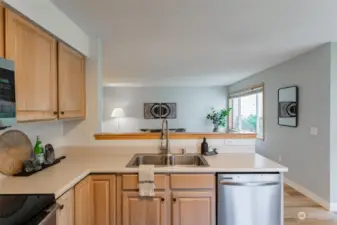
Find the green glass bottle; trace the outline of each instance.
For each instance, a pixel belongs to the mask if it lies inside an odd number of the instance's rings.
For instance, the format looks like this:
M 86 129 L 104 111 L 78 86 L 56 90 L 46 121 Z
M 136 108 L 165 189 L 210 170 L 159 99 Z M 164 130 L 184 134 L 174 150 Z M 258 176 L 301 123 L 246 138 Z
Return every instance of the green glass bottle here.
M 35 159 L 41 164 L 45 163 L 44 162 L 44 149 L 41 141 L 39 136 L 37 136 L 37 140 L 34 148 Z

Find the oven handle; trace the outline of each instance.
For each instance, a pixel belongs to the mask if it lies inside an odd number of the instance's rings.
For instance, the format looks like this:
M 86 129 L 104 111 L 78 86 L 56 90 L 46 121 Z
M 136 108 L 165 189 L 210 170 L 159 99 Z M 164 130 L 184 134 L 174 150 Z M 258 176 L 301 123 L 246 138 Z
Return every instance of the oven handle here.
M 252 187 L 253 185 L 253 187 L 258 186 L 272 186 L 281 184 L 278 182 L 234 182 L 222 180 L 220 182 L 221 185 L 234 186 L 248 186 Z
M 58 208 L 58 206 L 59 205 L 55 204 L 53 205 L 44 211 L 47 213 L 48 213 L 45 217 L 38 225 L 45 225 L 54 224 L 56 225 L 56 221 L 51 221 L 56 218 L 56 212 Z

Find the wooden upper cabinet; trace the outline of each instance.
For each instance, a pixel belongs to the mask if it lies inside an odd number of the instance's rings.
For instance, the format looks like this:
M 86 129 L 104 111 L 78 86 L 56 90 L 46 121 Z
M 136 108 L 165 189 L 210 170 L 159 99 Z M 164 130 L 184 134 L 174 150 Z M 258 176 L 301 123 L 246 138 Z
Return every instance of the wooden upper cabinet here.
M 215 206 L 214 195 L 212 191 L 205 192 L 190 191 L 186 192 L 172 192 L 173 202 L 172 213 L 173 225 L 215 225 Z
M 75 225 L 94 225 L 92 221 L 92 207 L 91 188 L 90 177 L 87 177 L 76 185 L 75 188 Z
M 139 197 L 139 192 L 123 192 L 122 199 L 122 225 L 168 225 L 169 217 L 168 219 L 169 202 L 169 198 L 167 197 L 165 192 L 156 192 L 155 197 L 151 198 L 145 198 Z
M 15 69 L 16 105 L 17 117 L 18 122 L 37 121 L 61 119 L 85 118 L 85 57 L 65 44 L 57 41 L 54 37 L 47 32 L 24 17 L 0 5 L 0 57 L 4 57 L 14 61 Z
M 59 43 L 58 52 L 59 50 L 58 59 L 58 67 L 59 101 L 59 119 L 80 118 L 85 118 L 85 57 L 63 43 Z
M 0 57 L 5 57 L 5 8 L 0 3 Z
M 91 183 L 93 206 L 92 212 L 93 222 L 94 225 L 116 225 L 116 175 L 91 175 Z
M 57 41 L 50 35 L 20 15 L 13 12 L 9 9 L 5 9 L 5 56 L 9 59 L 14 60 L 15 66 L 16 104 L 17 110 L 17 120 L 20 122 L 28 121 L 47 120 L 57 119 Z
M 56 217 L 57 221 L 57 225 L 74 225 L 75 222 L 74 217 L 74 191 L 75 190 L 71 189 L 56 200 L 59 207 L 57 211 L 57 215 Z

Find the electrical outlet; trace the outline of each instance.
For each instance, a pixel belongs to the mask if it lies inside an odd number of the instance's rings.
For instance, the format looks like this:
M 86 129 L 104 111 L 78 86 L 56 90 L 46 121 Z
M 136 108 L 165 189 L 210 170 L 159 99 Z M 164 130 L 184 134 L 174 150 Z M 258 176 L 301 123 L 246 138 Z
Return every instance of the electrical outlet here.
M 228 145 L 232 145 L 234 141 L 229 139 L 224 141 L 226 142 L 223 144 Z

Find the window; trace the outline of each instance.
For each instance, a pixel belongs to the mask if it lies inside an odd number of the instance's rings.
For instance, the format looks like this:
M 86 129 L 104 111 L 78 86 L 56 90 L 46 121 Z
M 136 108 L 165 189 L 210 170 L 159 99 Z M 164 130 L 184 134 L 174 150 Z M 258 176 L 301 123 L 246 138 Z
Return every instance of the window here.
M 263 138 L 264 134 L 263 127 L 264 129 L 263 122 L 264 124 L 263 117 L 263 95 L 264 85 L 259 85 L 248 89 L 235 93 L 229 95 L 229 105 L 232 109 L 231 113 L 229 117 L 229 128 L 234 131 L 238 132 L 247 133 L 257 133 L 257 138 Z

